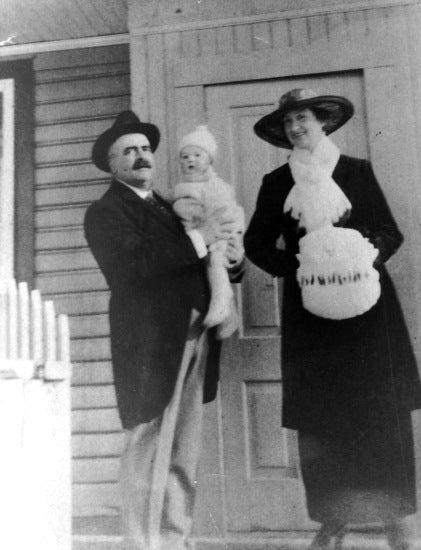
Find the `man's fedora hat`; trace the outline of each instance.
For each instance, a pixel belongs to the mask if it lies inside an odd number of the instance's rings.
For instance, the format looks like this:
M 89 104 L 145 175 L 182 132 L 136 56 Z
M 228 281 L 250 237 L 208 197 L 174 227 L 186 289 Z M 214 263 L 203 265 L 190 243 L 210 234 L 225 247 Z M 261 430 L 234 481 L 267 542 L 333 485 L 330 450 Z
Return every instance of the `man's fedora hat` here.
M 313 90 L 298 88 L 289 91 L 280 97 L 278 109 L 260 119 L 254 126 L 254 131 L 260 138 L 278 147 L 291 149 L 292 147 L 285 133 L 283 118 L 287 112 L 308 108 L 316 108 L 323 112 L 323 116 L 324 130 L 327 135 L 335 131 L 347 122 L 354 115 L 354 108 L 352 103 L 344 97 L 331 95 L 317 95 Z
M 106 172 L 110 171 L 108 160 L 108 151 L 112 144 L 120 137 L 127 134 L 138 133 L 145 135 L 148 139 L 150 143 L 153 153 L 158 146 L 160 138 L 160 133 L 158 128 L 154 125 L 150 123 L 142 123 L 133 111 L 127 110 L 119 114 L 112 126 L 100 135 L 94 143 L 92 151 L 92 161 L 98 168 Z

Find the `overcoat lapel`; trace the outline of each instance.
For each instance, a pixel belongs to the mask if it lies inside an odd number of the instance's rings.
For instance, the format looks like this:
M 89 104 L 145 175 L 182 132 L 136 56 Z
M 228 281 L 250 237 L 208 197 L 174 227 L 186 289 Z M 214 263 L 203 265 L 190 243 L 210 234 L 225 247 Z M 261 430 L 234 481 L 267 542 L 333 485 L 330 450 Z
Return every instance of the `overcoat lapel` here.
M 336 166 L 335 167 L 332 174 L 332 178 L 345 194 L 352 204 L 352 189 L 350 189 L 348 183 L 352 175 L 353 175 L 347 165 L 345 158 L 341 155 Z
M 159 219 L 160 223 L 164 224 L 170 229 L 175 232 L 179 232 L 182 227 L 180 222 L 176 215 L 167 215 L 154 205 L 141 198 L 129 188 L 118 182 L 114 181 L 110 188 L 110 192 L 115 193 L 121 197 L 126 202 L 131 203 L 145 212 Z M 154 195 L 158 201 L 163 205 L 164 201 L 158 194 L 154 192 Z

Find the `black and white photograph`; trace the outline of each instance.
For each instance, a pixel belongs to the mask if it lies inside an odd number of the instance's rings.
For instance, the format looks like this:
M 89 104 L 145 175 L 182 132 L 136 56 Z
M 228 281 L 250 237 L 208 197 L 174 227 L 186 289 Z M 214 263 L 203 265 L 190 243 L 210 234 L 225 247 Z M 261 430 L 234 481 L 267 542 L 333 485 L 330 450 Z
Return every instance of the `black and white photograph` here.
M 421 550 L 421 0 L 2 0 L 0 24 L 0 438 L 0 550 Z

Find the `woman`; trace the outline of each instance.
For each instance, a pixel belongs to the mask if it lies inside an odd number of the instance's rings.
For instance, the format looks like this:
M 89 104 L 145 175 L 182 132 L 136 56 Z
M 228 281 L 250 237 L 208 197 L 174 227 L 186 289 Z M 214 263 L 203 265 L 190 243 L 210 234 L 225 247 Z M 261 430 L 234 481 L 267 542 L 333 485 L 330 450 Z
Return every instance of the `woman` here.
M 312 550 L 327 548 L 333 539 L 339 545 L 347 524 L 380 522 L 384 525 L 390 546 L 395 550 L 405 550 L 407 546 L 402 527 L 402 518 L 416 511 L 413 441 L 410 411 L 421 407 L 421 387 L 407 329 L 395 291 L 384 265 L 403 240 L 368 161 L 342 155 L 327 136 L 347 122 L 353 116 L 353 106 L 346 98 L 335 96 L 319 96 L 310 90 L 296 88 L 281 97 L 278 109 L 258 121 L 254 129 L 259 137 L 275 146 L 292 150 L 288 163 L 264 176 L 255 212 L 245 235 L 246 254 L 252 262 L 273 276 L 284 277 L 282 340 L 283 427 L 298 431 L 299 453 L 310 518 L 322 524 L 311 546 Z M 305 309 L 297 276 L 299 239 L 325 226 L 341 227 L 357 230 L 376 248 L 375 266 L 379 273 L 381 295 L 363 314 L 337 319 L 316 315 Z M 276 243 L 282 235 L 286 249 L 280 250 Z

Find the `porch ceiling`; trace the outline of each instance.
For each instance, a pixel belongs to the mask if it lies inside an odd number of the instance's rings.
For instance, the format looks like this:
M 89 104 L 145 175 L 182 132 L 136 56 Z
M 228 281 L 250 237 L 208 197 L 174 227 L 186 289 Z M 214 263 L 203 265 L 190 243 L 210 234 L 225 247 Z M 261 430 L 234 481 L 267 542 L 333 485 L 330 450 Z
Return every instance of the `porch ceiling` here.
M 0 35 L 0 45 L 4 47 L 15 44 L 23 44 L 101 36 L 127 33 L 127 0 L 1 0 Z

